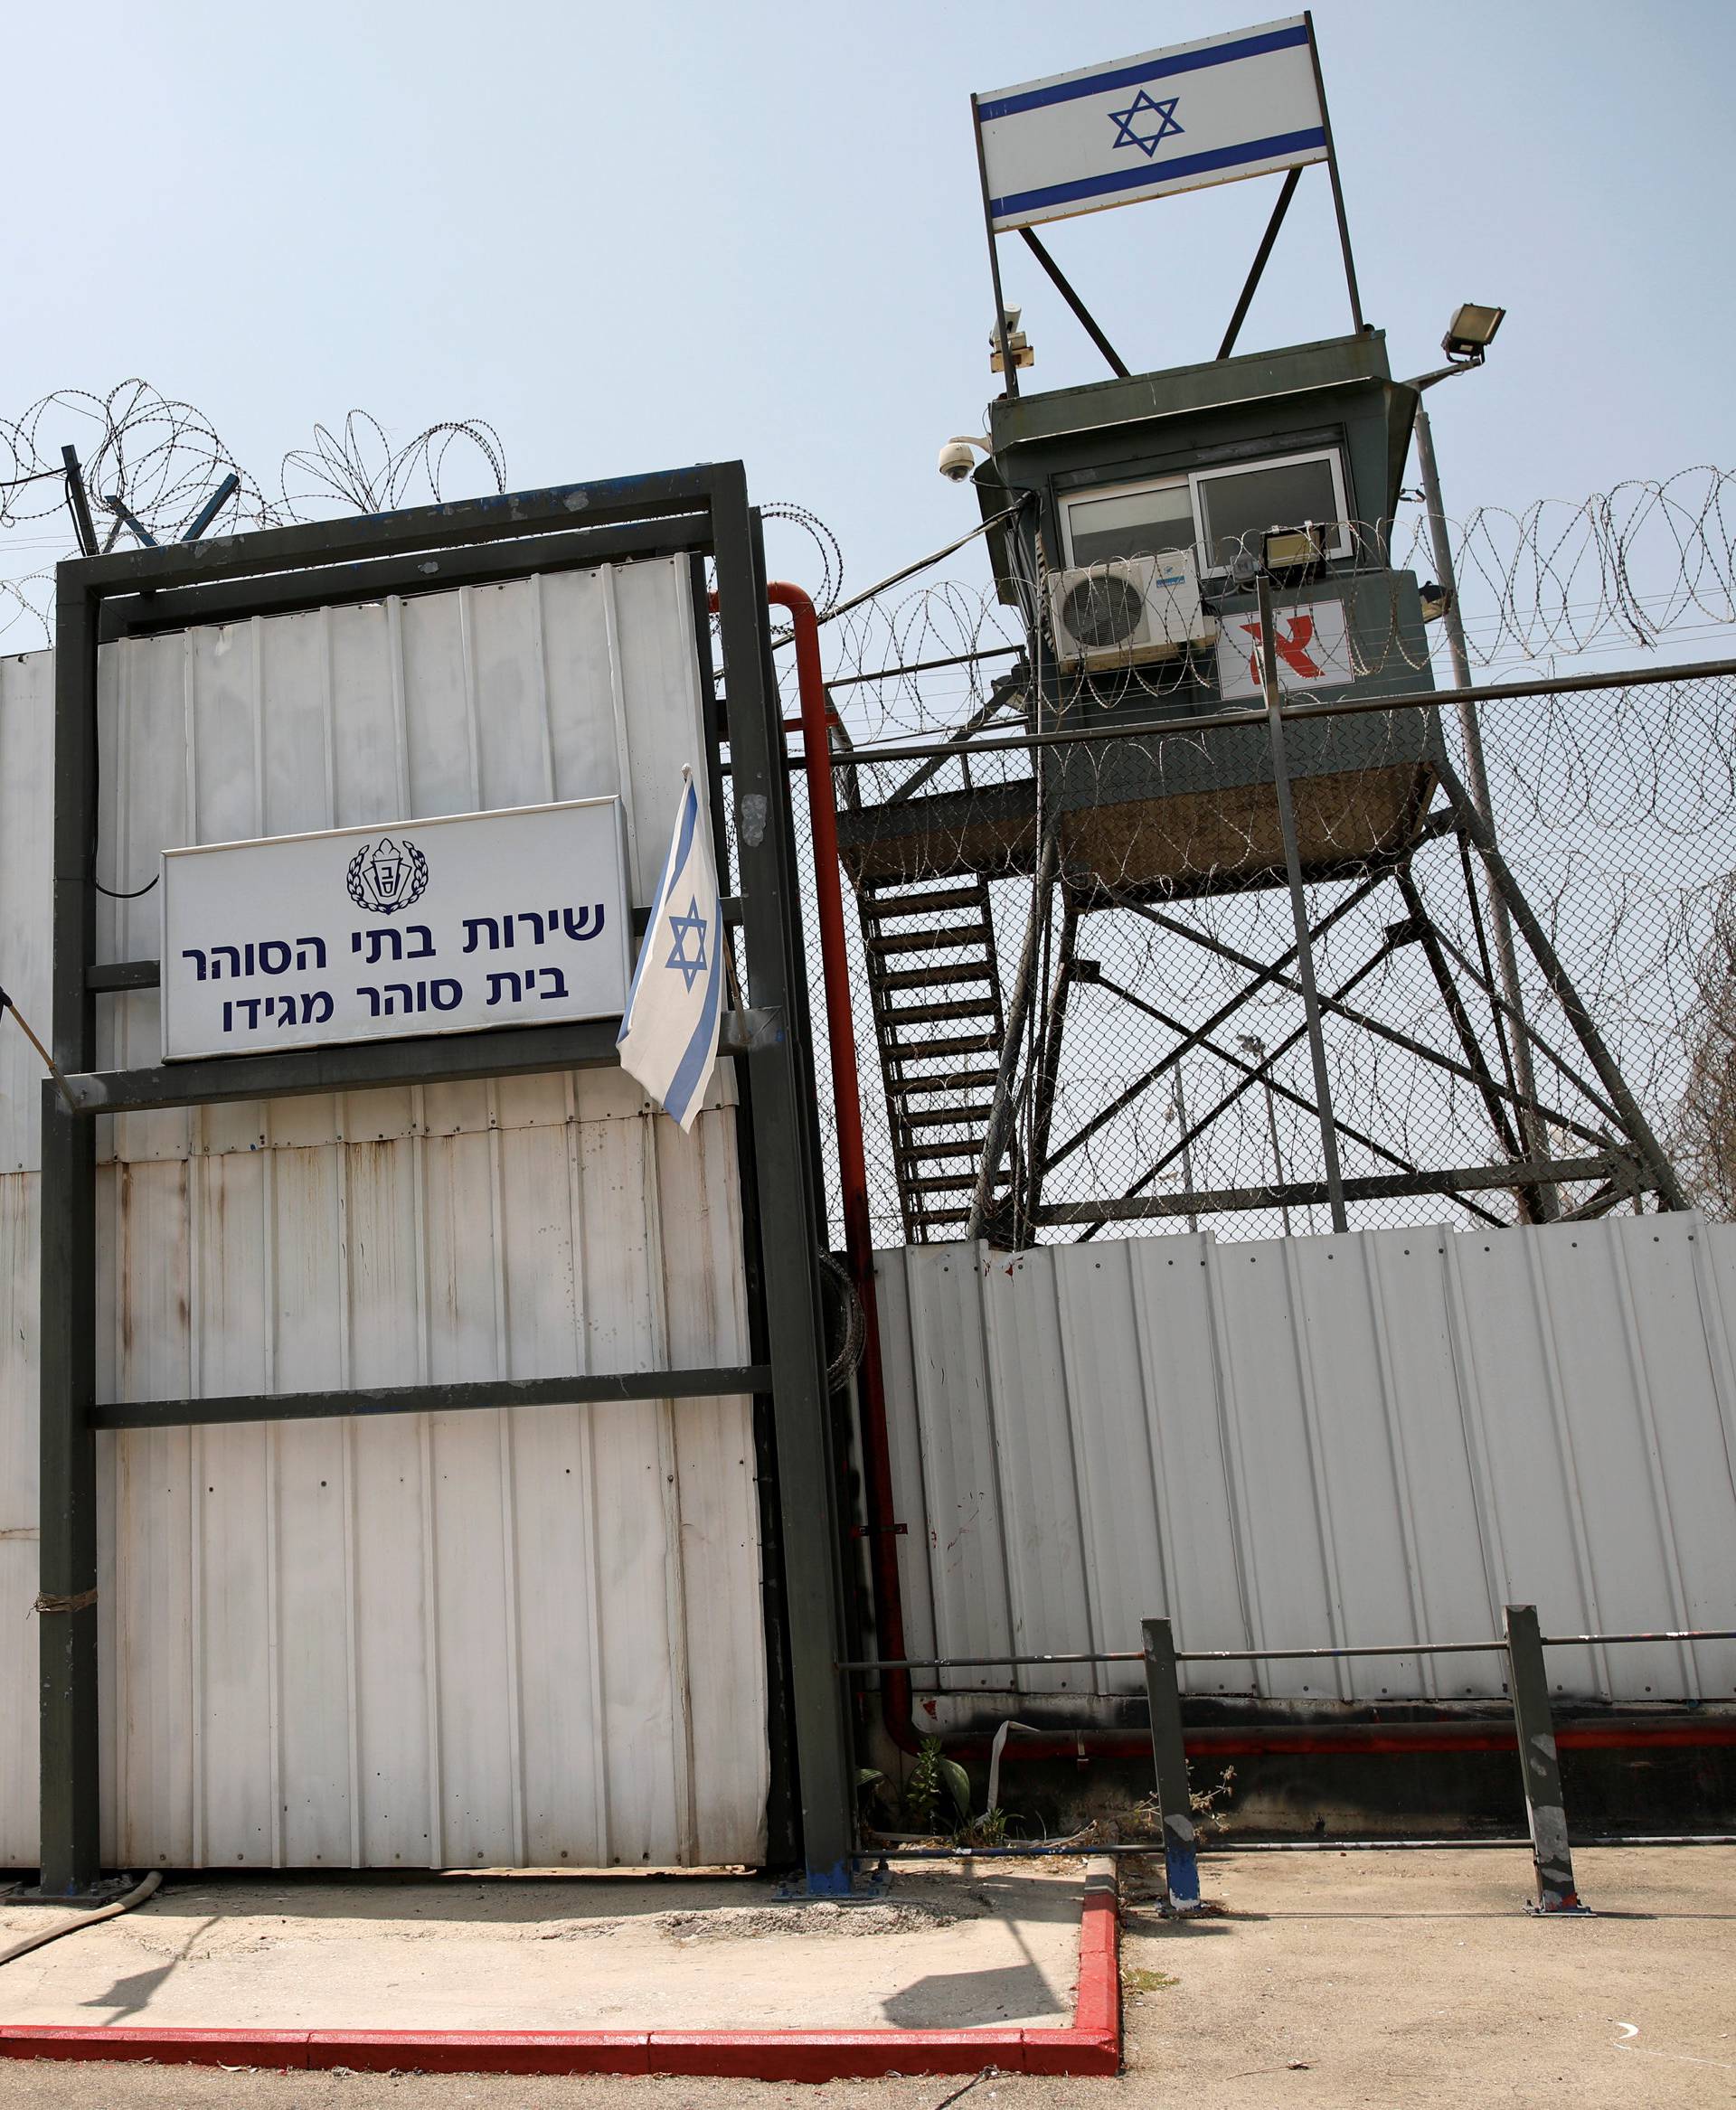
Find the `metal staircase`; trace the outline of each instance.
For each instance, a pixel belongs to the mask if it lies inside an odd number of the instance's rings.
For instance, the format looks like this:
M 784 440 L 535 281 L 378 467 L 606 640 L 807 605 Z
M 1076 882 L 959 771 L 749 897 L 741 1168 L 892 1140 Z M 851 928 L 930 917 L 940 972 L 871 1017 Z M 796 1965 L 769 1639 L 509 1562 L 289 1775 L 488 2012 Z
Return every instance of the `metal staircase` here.
M 917 1245 L 959 1236 L 967 1221 L 1003 1041 L 1004 1025 L 987 881 L 978 877 L 940 887 L 863 881 L 856 889 L 906 1241 Z

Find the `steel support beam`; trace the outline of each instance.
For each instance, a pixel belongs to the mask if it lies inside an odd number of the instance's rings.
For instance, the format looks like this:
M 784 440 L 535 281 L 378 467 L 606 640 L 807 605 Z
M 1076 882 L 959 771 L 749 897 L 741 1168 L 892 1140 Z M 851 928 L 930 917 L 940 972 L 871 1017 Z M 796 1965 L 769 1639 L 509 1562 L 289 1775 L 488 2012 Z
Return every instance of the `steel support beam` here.
M 1475 1072 L 1458 1060 L 1344 1001 L 1344 988 L 1336 994 L 1326 994 L 1317 999 L 1324 1009 L 1471 1084 L 1479 1082 Z M 1122 905 L 1156 925 L 1186 937 L 1219 957 L 1255 973 L 1294 995 L 1301 993 L 1300 982 L 1213 937 L 1143 905 L 1130 902 Z M 1562 1109 L 1533 1101 L 1556 1126 L 1600 1145 L 1606 1138 L 1599 1132 L 1576 1121 Z M 1521 1106 L 1526 1104 L 1516 1093 L 1501 1086 L 1503 1097 Z
M 750 1059 L 769 1350 L 771 1365 L 804 1863 L 810 1891 L 835 1895 L 850 1888 L 854 1803 L 854 1769 L 844 1691 L 834 1671 L 844 1634 L 842 1572 L 833 1512 L 836 1477 L 832 1448 L 817 1247 L 817 1167 L 811 1162 L 807 1120 L 815 1088 L 800 1036 L 787 1031 L 770 1039 Z M 715 469 L 720 485 L 714 542 L 723 670 L 730 707 L 731 780 L 750 1002 L 777 1018 L 797 1021 L 804 1000 L 797 956 L 799 909 L 778 694 L 764 625 L 765 587 L 740 464 Z
M 1208 1035 L 1232 1017 L 1262 986 L 1280 977 L 1296 955 L 1294 946 L 1270 964 L 1251 961 L 1247 955 L 1227 955 L 1248 967 L 1257 977 L 1216 1011 L 1147 1072 L 1092 1116 L 1047 1158 L 1044 1171 L 1055 1168 L 1191 1050 L 1204 1045 Z M 1359 884 L 1313 928 L 1313 935 L 1317 937 L 1364 900 L 1381 881 L 1380 874 Z M 1194 939 L 1214 952 L 1224 953 L 1224 947 L 1203 933 L 1192 931 L 1186 926 L 1161 917 L 1139 904 L 1118 900 L 1115 905 L 1128 908 L 1177 934 Z
M 1327 1192 L 1334 1231 L 1342 1233 L 1348 1229 L 1337 1136 L 1325 1046 L 1320 1004 L 1316 984 L 1311 938 L 1285 746 L 1284 721 L 1278 683 L 1274 617 L 1269 577 L 1262 568 L 1257 588 L 1262 680 L 1272 755 L 1273 777 L 1297 944 L 1297 968 L 1306 1014 Z M 1350 265 L 1346 238 L 1346 270 Z
M 1255 1208 L 1315 1206 L 1330 1201 L 1330 1189 L 1323 1180 L 1157 1196 L 1099 1197 L 1080 1201 L 1043 1205 L 1035 1213 L 1035 1220 L 1043 1225 L 1085 1224 L 1225 1212 Z M 1348 1201 L 1478 1192 L 1549 1178 L 1558 1182 L 1604 1180 L 1621 1175 L 1629 1163 L 1611 1154 L 1563 1160 L 1534 1161 L 1404 1174 L 1356 1176 L 1342 1182 L 1342 1192 Z
M 138 1429 L 333 1418 L 360 1418 L 475 1409 L 752 1395 L 771 1389 L 770 1367 L 754 1364 L 613 1373 L 587 1373 L 533 1380 L 497 1380 L 273 1394 L 253 1394 L 154 1401 L 99 1403 L 91 1408 L 87 1418 L 94 1428 Z
M 1691 1206 L 1667 1157 L 1601 1037 L 1594 1021 L 1495 844 L 1493 832 L 1450 769 L 1442 764 L 1442 778 L 1449 796 L 1466 815 L 1467 828 L 1498 892 L 1572 1028 L 1629 1137 L 1645 1161 L 1665 1207 L 1677 1211 Z
M 1230 358 L 1300 179 L 1301 167 L 1289 168 L 1216 356 L 1221 361 Z
M 1032 227 L 1023 225 L 1018 231 L 1027 247 L 1055 286 L 1110 368 L 1115 377 L 1125 380 L 1131 378 L 1130 372 Z
M 1250 1085 L 1260 1080 L 1269 1095 L 1276 1095 L 1311 1116 L 1318 1114 L 1312 1101 L 1272 1075 L 1273 1066 L 1303 1035 L 1307 1029 L 1298 1029 L 1256 1062 L 1205 1036 L 1199 1042 L 1201 1049 L 1245 1079 Z M 1099 975 L 1095 985 L 1103 988 L 1170 1031 L 1182 1035 L 1189 1031 L 1184 1023 L 1107 977 Z M 1340 1121 L 1340 1133 L 1404 1173 L 1417 1174 L 1421 1169 L 1364 1131 Z M 1493 1226 L 1500 1228 L 1503 1220 L 1478 1209 L 1474 1211 Z M 1184 1116 L 1182 1125 L 1190 1148 L 1194 1134 Z M 1184 1177 L 1191 1188 L 1184 1148 L 1177 1146 L 1184 1158 Z M 1275 1147 L 1274 1164 L 1278 1162 Z
M 618 1020 L 603 1019 L 555 1025 L 525 1027 L 168 1063 L 129 1071 L 69 1074 L 68 1094 L 79 1112 L 95 1115 L 561 1071 L 616 1066 Z M 720 1036 L 720 1052 L 737 1056 L 782 1030 L 778 1019 L 757 1009 L 725 1014 Z
M 95 1438 L 89 1421 L 97 1376 L 95 1126 L 70 1112 L 52 1081 L 42 1087 L 41 1238 L 39 1297 L 39 1589 L 41 1882 L 45 1894 L 77 1897 L 100 1879 Z M 52 1046 L 62 1072 L 85 1071 L 95 1053 L 95 999 L 85 980 L 95 937 L 97 598 L 62 579 L 57 605 L 55 672 Z
M 972 1242 L 980 1237 L 1002 1159 L 1006 1151 L 1015 1103 L 1013 1084 L 1033 999 L 1040 936 L 1044 925 L 1056 866 L 1059 837 L 1058 821 L 1052 819 L 1044 829 L 1015 984 L 1004 1024 L 1004 1048 L 986 1124 L 983 1153 L 971 1202 L 965 1239 Z

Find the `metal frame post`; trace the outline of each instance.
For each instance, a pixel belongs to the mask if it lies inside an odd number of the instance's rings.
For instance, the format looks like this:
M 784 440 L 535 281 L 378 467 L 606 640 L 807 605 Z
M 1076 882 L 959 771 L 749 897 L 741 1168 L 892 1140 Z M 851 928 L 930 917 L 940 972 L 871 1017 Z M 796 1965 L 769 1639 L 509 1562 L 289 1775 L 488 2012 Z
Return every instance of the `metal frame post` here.
M 1449 768 L 1442 768 L 1443 787 L 1462 816 L 1498 897 L 1505 902 L 1634 1144 L 1646 1161 L 1664 1205 L 1673 1210 L 1685 1210 L 1691 1205 L 1664 1150 L 1603 1041 L 1590 1012 L 1569 977 L 1547 934 L 1524 897 L 1495 840 L 1494 832 Z
M 1199 1911 L 1201 1902 L 1195 1837 L 1183 1735 L 1177 1662 L 1171 1623 L 1166 1617 L 1142 1620 L 1142 1638 L 1156 1791 L 1163 1832 L 1169 1910 L 1181 1917 Z
M 978 96 L 972 92 L 970 103 L 985 225 L 995 305 L 995 335 L 1002 358 L 1005 393 L 1013 400 L 1019 396 L 1017 374 L 1006 327 L 1006 311 L 998 261 L 997 241 L 986 175 L 986 155 L 983 143 Z
M 1257 584 L 1262 683 L 1272 754 L 1274 783 L 1297 943 L 1297 966 L 1307 1021 L 1333 1228 L 1336 1233 L 1348 1230 L 1336 1126 L 1333 1111 L 1321 1017 L 1286 754 L 1283 717 L 1278 675 L 1274 616 L 1269 577 L 1262 568 Z
M 1013 1084 L 1033 998 L 1039 940 L 1045 921 L 1058 854 L 1059 820 L 1052 819 L 1045 827 L 1014 988 L 1005 1016 L 1004 1050 L 986 1126 L 985 1140 L 965 1235 L 967 1243 L 981 1238 L 1007 1141 L 1014 1103 Z
M 1458 599 L 1455 568 L 1441 495 L 1429 419 L 1419 391 L 1413 424 L 1433 559 L 1445 601 L 1443 616 L 1455 687 L 1463 692 L 1473 685 Z M 1503 994 L 1515 1024 L 1512 1058 L 1515 1088 L 1525 1100 L 1535 1100 L 1536 1091 L 1512 928 L 1505 902 L 1486 871 L 1484 881 L 1493 947 Z M 1494 839 L 1494 815 L 1476 701 L 1461 694 L 1456 708 L 1465 750 L 1469 796 Z M 1527 1155 L 1548 1157 L 1547 1126 L 1533 1112 L 1522 1107 L 1518 1117 Z M 1546 1184 L 1534 1191 L 1539 1219 L 1546 1220 L 1560 1212 L 1554 1187 Z
M 844 1630 L 838 1534 L 832 1525 L 834 1473 L 816 1222 L 816 1170 L 807 1145 L 813 1085 L 797 1031 L 804 996 L 796 954 L 797 924 L 785 908 L 798 901 L 780 709 L 765 622 L 766 593 L 742 472 L 738 463 L 717 470 L 724 507 L 715 542 L 718 603 L 731 737 L 731 778 L 750 1002 L 785 1023 L 750 1059 L 755 1108 L 754 1149 L 762 1207 L 760 1230 L 778 1476 L 804 1863 L 809 1892 L 835 1895 L 850 1889 L 854 1803 L 852 1750 L 844 1685 L 835 1670 Z
M 94 1123 L 71 1112 L 54 1080 L 42 1087 L 39 1450 L 39 1737 L 42 1889 L 69 1898 L 90 1891 L 100 1880 L 95 1433 L 96 1216 Z M 67 1074 L 90 1069 L 95 1060 L 95 999 L 85 975 L 95 944 L 97 602 L 95 595 L 64 585 L 57 601 L 52 853 L 52 1047 L 57 1064 Z
M 1304 17 L 1325 137 L 1327 164 L 1354 333 L 1361 335 L 1364 325 L 1327 102 L 1311 11 L 1306 11 Z
M 1584 1914 L 1588 1909 L 1580 1900 L 1574 1880 L 1562 1794 L 1558 1754 L 1548 1693 L 1547 1673 L 1535 1606 L 1505 1606 L 1505 1643 L 1528 1823 L 1533 1844 L 1536 1898 L 1527 1908 L 1540 1915 Z
M 53 1044 L 65 1088 L 45 1087 L 42 1177 L 41 1381 L 42 1862 L 44 1889 L 75 1896 L 99 1877 L 94 1429 L 149 1427 L 536 1403 L 539 1399 L 703 1397 L 769 1392 L 773 1399 L 805 1853 L 816 1889 L 847 1882 L 854 1806 L 847 1722 L 834 1665 L 841 1650 L 836 1479 L 832 1471 L 818 1276 L 819 1186 L 812 1146 L 789 799 L 755 533 L 741 465 L 731 463 L 83 558 L 60 567 L 54 734 Z M 459 1034 L 97 1072 L 96 995 L 157 985 L 158 963 L 103 964 L 95 957 L 98 639 L 308 606 L 335 605 L 640 557 L 712 553 L 720 577 L 750 986 L 755 1009 L 729 1022 L 722 1047 L 746 1066 L 753 1095 L 752 1163 L 766 1275 L 766 1364 L 515 1382 L 105 1404 L 95 1399 L 96 1274 L 95 1116 L 124 1110 L 615 1065 L 614 1021 Z

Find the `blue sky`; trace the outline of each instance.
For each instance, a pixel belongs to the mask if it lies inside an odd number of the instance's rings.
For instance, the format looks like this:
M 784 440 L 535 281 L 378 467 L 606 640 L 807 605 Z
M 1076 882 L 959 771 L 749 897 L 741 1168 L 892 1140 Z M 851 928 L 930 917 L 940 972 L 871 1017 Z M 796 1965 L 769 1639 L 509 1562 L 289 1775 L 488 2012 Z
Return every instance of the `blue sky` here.
M 433 419 L 479 415 L 499 429 L 517 485 L 741 456 L 757 497 L 801 501 L 836 529 L 857 587 L 963 527 L 972 501 L 933 472 L 939 441 L 981 420 L 991 312 L 967 95 L 1267 18 L 1241 0 L 1065 9 L 1028 4 L 790 7 L 307 0 L 290 10 L 161 0 L 150 9 L 95 3 L 11 14 L 0 416 L 67 383 L 102 389 L 134 372 L 198 405 L 262 481 L 283 451 L 360 404 L 404 438 Z M 1385 328 L 1399 372 L 1433 364 L 1443 323 L 1459 299 L 1497 300 L 1512 311 L 1487 371 L 1432 398 L 1449 510 L 1571 496 L 1733 454 L 1726 348 L 1736 333 L 1731 248 L 1728 87 L 1736 61 L 1736 11 L 1723 0 L 1675 0 L 1667 6 L 1321 0 L 1315 14 L 1368 316 Z M 1276 190 L 1275 177 L 1056 225 L 1050 242 L 1136 369 L 1211 356 Z M 1308 171 L 1241 347 L 1304 340 L 1348 326 L 1324 171 Z M 1002 244 L 1010 299 L 1024 303 L 1042 386 L 1098 377 L 1099 358 L 1014 240 Z M 808 561 L 794 542 L 777 552 L 788 570 Z

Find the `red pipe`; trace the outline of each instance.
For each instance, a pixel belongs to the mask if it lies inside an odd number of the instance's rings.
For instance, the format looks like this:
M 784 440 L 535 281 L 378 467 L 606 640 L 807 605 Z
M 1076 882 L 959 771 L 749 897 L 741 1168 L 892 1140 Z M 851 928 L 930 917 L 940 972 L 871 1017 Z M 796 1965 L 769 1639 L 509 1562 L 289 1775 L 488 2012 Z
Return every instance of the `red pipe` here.
M 807 591 L 786 581 L 770 581 L 767 599 L 789 612 L 794 635 L 835 1116 L 846 1260 L 863 1309 L 864 1341 L 859 1383 L 867 1516 L 878 1653 L 895 1660 L 906 1654 L 893 1514 L 894 1497 L 877 1311 L 866 1164 L 841 883 L 828 720 L 832 715 L 821 663 L 816 611 Z M 883 1725 L 897 1747 L 913 1756 L 921 1742 L 910 1726 L 911 1690 L 908 1672 L 887 1672 L 881 1687 Z
M 1514 1729 L 1497 1721 L 1268 1725 L 1192 1727 L 1184 1732 L 1186 1754 L 1205 1758 L 1291 1755 L 1318 1757 L 1440 1755 L 1463 1752 L 1513 1751 Z M 1558 1747 L 1564 1749 L 1693 1748 L 1736 1746 L 1736 1722 L 1607 1720 L 1594 1718 L 1560 1723 L 1555 1732 Z M 1121 1732 L 1052 1732 L 1008 1738 L 1001 1762 L 1099 1758 L 1151 1759 L 1150 1738 Z M 988 1760 L 990 1738 L 972 1736 L 948 1739 L 948 1750 L 957 1758 Z

